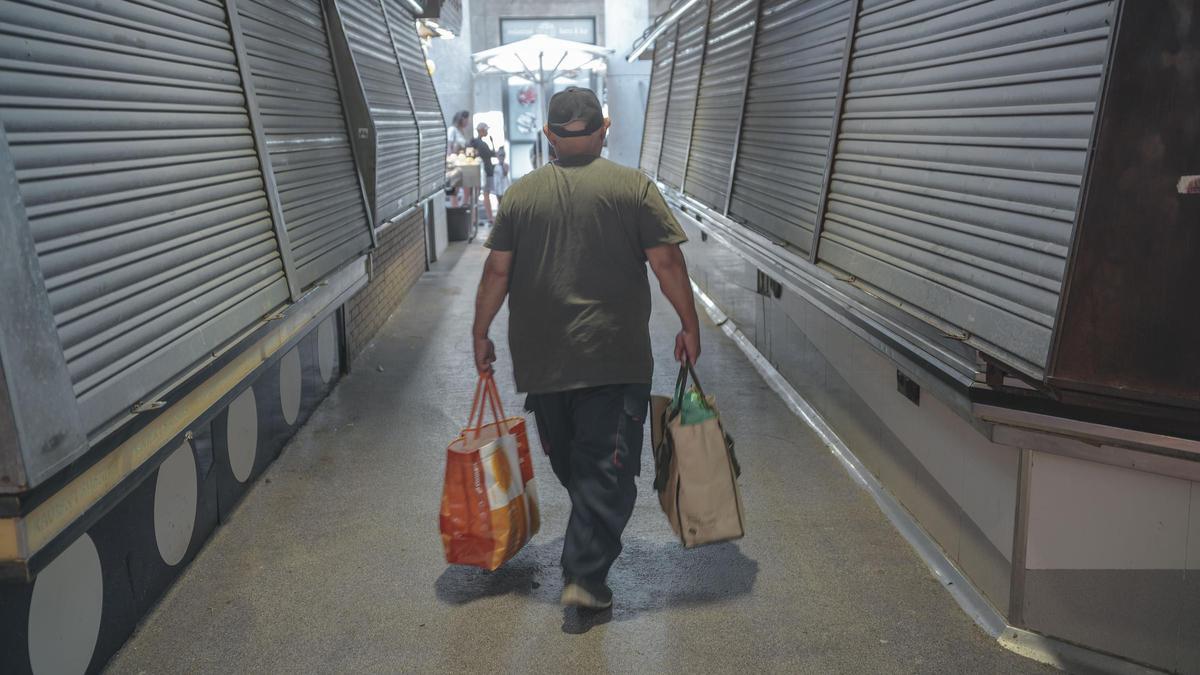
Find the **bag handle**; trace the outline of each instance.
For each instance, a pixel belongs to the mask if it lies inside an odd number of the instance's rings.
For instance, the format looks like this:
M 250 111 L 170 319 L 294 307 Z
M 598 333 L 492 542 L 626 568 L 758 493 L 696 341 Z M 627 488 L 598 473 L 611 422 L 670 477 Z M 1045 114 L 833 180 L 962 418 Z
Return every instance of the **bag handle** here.
M 707 401 L 707 397 L 691 363 L 686 360 L 681 364 L 675 390 L 675 401 L 682 401 L 682 397 L 684 393 L 687 382 L 689 376 L 703 399 Z
M 467 431 L 475 431 L 474 437 L 477 438 L 481 435 L 487 408 L 491 408 L 494 421 L 498 424 L 504 417 L 498 404 L 499 396 L 497 389 L 491 374 L 487 373 L 481 375 L 477 384 L 475 398 L 468 424 Z
M 485 378 L 481 375 L 477 380 L 476 388 L 473 396 L 471 409 L 468 418 L 466 429 L 471 429 L 475 427 L 476 422 L 476 418 L 481 416 L 481 404 L 484 402 L 481 396 L 484 391 L 485 382 Z
M 489 372 L 487 379 L 487 385 L 491 391 L 491 400 L 494 402 L 498 409 L 499 415 L 498 421 L 507 419 L 507 416 L 503 407 L 502 399 L 498 391 L 493 374 Z

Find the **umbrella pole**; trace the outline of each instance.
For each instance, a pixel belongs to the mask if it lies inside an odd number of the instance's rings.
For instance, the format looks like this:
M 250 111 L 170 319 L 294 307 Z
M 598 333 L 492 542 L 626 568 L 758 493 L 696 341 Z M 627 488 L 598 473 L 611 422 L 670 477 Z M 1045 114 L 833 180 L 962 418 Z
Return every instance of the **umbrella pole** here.
M 548 106 L 547 89 L 545 80 L 546 76 L 544 68 L 543 55 L 539 53 L 539 76 L 538 80 L 539 92 L 539 127 L 538 134 L 542 152 L 541 156 L 543 165 L 549 162 L 549 143 L 544 131 L 546 115 L 546 106 Z

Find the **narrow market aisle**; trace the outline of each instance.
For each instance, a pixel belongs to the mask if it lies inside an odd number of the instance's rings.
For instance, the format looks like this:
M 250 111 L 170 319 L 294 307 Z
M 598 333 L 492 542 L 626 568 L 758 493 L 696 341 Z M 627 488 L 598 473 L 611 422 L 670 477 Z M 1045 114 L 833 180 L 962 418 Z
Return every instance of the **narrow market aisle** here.
M 544 529 L 514 560 L 495 573 L 445 566 L 436 524 L 445 447 L 465 422 L 475 381 L 469 348 L 474 289 L 486 250 L 477 244 L 459 244 L 426 275 L 341 382 L 108 667 L 112 673 L 199 672 L 546 672 L 808 672 L 915 673 L 1042 672 L 1045 668 L 1001 649 L 971 622 L 812 432 L 783 405 L 729 340 L 705 318 L 700 376 L 720 403 L 739 450 L 748 535 L 743 541 L 685 551 L 673 537 L 653 495 L 651 454 L 644 450 L 638 507 L 626 535 L 626 549 L 610 576 L 617 606 L 608 614 L 584 615 L 557 605 L 562 585 L 557 562 L 570 503 L 534 443 Z M 677 323 L 660 297 L 655 309 L 656 391 L 667 392 L 676 377 L 670 353 Z M 502 314 L 496 329 L 500 386 L 509 412 L 519 412 L 522 400 L 513 390 Z

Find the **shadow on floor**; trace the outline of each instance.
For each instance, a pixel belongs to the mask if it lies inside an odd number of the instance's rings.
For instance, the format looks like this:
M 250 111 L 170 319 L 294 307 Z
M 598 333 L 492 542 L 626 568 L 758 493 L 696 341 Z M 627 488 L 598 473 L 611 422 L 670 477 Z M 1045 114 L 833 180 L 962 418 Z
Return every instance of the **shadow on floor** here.
M 687 550 L 676 541 L 651 541 L 635 538 L 626 541 L 624 551 L 611 572 L 609 582 L 615 594 L 615 608 L 601 613 L 564 609 L 563 632 L 581 633 L 608 622 L 626 620 L 646 612 L 724 602 L 751 592 L 758 573 L 759 564 L 744 555 L 735 543 L 725 543 Z M 559 559 L 563 538 L 531 542 L 516 557 L 494 572 L 460 566 L 449 566 L 434 584 L 439 601 L 452 605 L 464 605 L 487 598 L 512 594 L 527 597 L 538 603 L 556 604 L 561 590 Z

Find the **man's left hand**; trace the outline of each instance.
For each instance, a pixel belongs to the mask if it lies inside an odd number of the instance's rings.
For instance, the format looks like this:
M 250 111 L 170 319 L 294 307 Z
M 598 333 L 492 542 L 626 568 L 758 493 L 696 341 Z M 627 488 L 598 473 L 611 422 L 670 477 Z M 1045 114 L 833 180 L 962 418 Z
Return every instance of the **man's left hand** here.
M 477 369 L 480 374 L 489 373 L 493 371 L 492 364 L 496 359 L 494 343 L 488 337 L 474 338 L 474 356 Z

